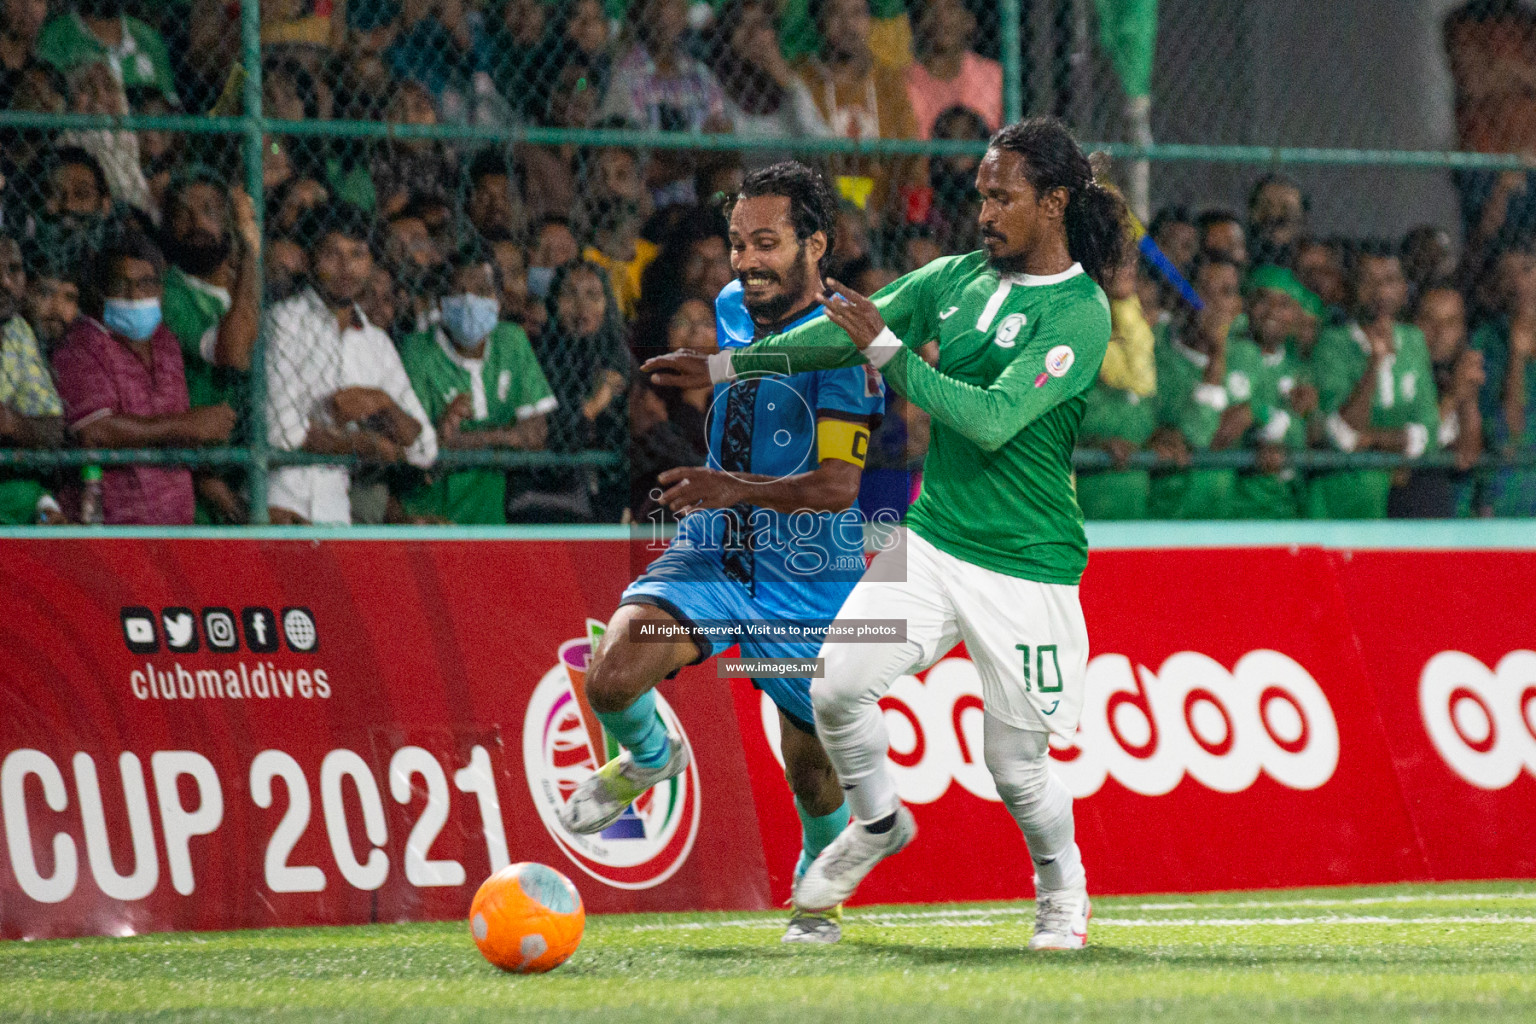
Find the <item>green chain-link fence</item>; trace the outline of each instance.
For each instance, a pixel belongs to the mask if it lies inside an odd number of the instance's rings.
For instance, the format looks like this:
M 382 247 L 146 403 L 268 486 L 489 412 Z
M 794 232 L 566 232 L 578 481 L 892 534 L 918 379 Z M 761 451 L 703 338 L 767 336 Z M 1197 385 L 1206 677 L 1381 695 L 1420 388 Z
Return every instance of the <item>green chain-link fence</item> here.
M 436 519 L 614 520 L 643 506 L 655 468 L 703 458 L 697 397 L 657 393 L 635 378 L 636 359 L 671 346 L 710 344 L 709 298 L 731 275 L 715 196 L 733 190 L 744 170 L 791 155 L 824 169 L 840 191 L 838 279 L 870 289 L 937 256 L 977 247 L 973 170 L 991 129 L 1025 114 L 1054 112 L 1115 159 L 1110 173 L 1186 275 L 1193 250 L 1244 235 L 1247 265 L 1284 264 L 1320 302 L 1318 330 L 1358 320 L 1344 282 L 1352 267 L 1422 224 L 1403 266 L 1414 307 L 1433 284 L 1457 290 L 1488 362 L 1480 388 L 1455 375 L 1460 342 L 1430 354 L 1462 437 L 1476 409 L 1486 442 L 1473 452 L 1446 431 L 1419 460 L 1317 427 L 1293 440 L 1283 475 L 1413 466 L 1465 511 L 1524 512 L 1533 440 L 1505 382 L 1525 339 L 1521 260 L 1536 214 L 1523 154 L 1536 142 L 1536 17 L 1520 4 L 1226 4 L 1210 0 L 731 0 L 482 0 L 74 0 L 0 0 L 0 221 L 30 276 L 13 303 L 50 354 L 73 449 L 55 448 L 56 432 L 10 430 L 1 453 L 11 518 L 31 518 L 32 486 L 57 493 L 72 516 L 78 466 L 192 465 L 198 517 L 211 521 Z M 70 289 L 97 318 L 116 283 L 91 275 L 102 244 L 134 233 L 158 241 L 166 257 L 162 310 L 182 353 L 190 404 L 233 408 L 175 425 L 88 424 L 114 374 L 60 349 Z M 1259 422 L 1223 441 L 1157 439 L 1140 393 L 1105 382 L 1098 403 L 1125 404 L 1077 455 L 1083 479 L 1152 470 L 1149 486 L 1197 471 L 1249 476 L 1266 445 Z M 1200 324 L 1160 272 L 1143 262 L 1136 291 L 1161 355 L 1199 344 Z M 474 295 L 493 300 L 500 325 L 478 362 L 453 342 L 442 299 Z M 910 469 L 924 450 L 923 417 L 896 404 L 872 465 Z M 134 416 L 164 418 L 152 364 Z M 319 294 L 355 297 L 364 318 L 341 322 Z M 0 385 L 0 403 L 47 421 L 47 402 L 26 408 Z

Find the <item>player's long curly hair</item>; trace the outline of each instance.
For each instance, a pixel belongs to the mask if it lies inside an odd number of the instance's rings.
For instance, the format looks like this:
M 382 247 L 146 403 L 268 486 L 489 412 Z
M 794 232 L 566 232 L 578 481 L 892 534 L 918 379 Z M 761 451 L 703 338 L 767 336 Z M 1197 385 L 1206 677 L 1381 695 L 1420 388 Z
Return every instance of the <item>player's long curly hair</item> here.
M 1069 192 L 1064 222 L 1069 254 L 1101 285 L 1125 259 L 1130 245 L 1128 209 L 1124 200 L 1116 191 L 1096 181 L 1093 166 L 1064 124 L 1055 117 L 1037 116 L 1004 127 L 992 136 L 988 146 L 1017 153 L 1024 158 L 1024 174 L 1038 193 L 1061 187 Z

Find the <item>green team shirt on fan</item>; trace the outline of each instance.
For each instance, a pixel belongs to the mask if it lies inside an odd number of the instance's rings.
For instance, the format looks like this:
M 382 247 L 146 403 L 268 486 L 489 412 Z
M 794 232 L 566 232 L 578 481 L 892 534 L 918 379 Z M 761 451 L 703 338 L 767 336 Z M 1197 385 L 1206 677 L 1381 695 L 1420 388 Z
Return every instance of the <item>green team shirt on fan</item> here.
M 66 75 L 76 67 L 98 61 L 106 61 L 126 89 L 145 87 L 157 89 L 170 104 L 178 104 L 168 53 L 162 37 L 146 23 L 131 17 L 122 16 L 122 42 L 115 48 L 109 48 L 92 33 L 77 13 L 56 16 L 45 24 L 37 39 L 36 54 L 40 60 L 52 65 Z
M 1158 426 L 1177 430 L 1191 451 L 1209 451 L 1225 410 L 1248 397 L 1235 397 L 1231 385 L 1240 387 L 1250 369 L 1241 352 L 1228 351 L 1226 376 L 1222 384 L 1204 381 L 1210 358 L 1172 336 L 1156 350 Z M 1165 519 L 1224 519 L 1231 501 L 1235 472 L 1229 469 L 1192 469 L 1160 473 L 1152 478 L 1148 508 L 1151 517 Z
M 225 402 L 237 410 L 242 410 L 246 375 L 229 368 L 215 366 L 212 361 L 219 325 L 231 307 L 231 296 L 227 290 L 186 274 L 177 267 L 166 270 L 163 283 L 162 314 L 166 326 L 178 338 L 183 355 L 190 403 L 193 408 Z
M 449 406 L 459 394 L 470 394 L 473 409 L 460 428 L 465 431 L 506 428 L 526 419 L 553 411 L 558 404 L 522 328 L 500 322 L 488 338 L 483 359 L 466 359 L 440 328 L 409 335 L 401 346 L 401 359 L 412 386 L 432 423 L 438 423 Z M 402 504 L 414 514 L 440 516 L 456 524 L 505 524 L 506 471 L 495 469 L 469 469 L 448 473 L 434 473 L 430 482 L 403 496 Z
M 1394 352 L 1378 364 L 1377 379 L 1371 382 L 1371 428 L 1408 430 L 1408 456 L 1413 457 L 1436 448 L 1439 428 L 1438 399 L 1431 362 L 1423 335 L 1416 327 L 1398 323 L 1394 327 Z M 1312 359 L 1319 396 L 1319 413 L 1327 418 L 1326 435 L 1337 450 L 1353 450 L 1352 432 L 1337 413 L 1346 405 L 1369 366 L 1370 341 L 1357 323 L 1325 330 L 1320 334 Z M 1315 518 L 1346 519 L 1385 518 L 1392 473 L 1388 470 L 1356 470 L 1319 474 L 1308 483 L 1308 514 Z
M 940 259 L 891 283 L 872 298 L 901 347 L 875 355 L 885 378 L 895 390 L 931 415 L 932 429 L 922 493 L 907 513 L 908 526 L 935 546 L 960 559 L 1006 575 L 1052 584 L 1077 585 L 1087 562 L 1087 544 L 1072 482 L 1072 456 L 1087 402 L 1085 393 L 1097 378 L 1110 335 L 1109 305 L 1105 294 L 1078 265 L 1052 276 L 1003 275 L 988 265 L 984 252 Z M 822 316 L 809 324 L 734 352 L 729 359 L 736 373 L 797 373 L 869 362 L 839 326 Z M 932 339 L 939 342 L 938 369 L 928 366 L 915 350 Z
M 1311 381 L 1308 369 L 1288 345 L 1273 352 L 1264 352 L 1252 339 L 1244 338 L 1229 343 L 1228 393 L 1235 399 L 1249 402 L 1254 420 L 1245 437 L 1245 448 L 1274 444 L 1289 450 L 1301 450 L 1307 448 L 1307 420 L 1290 409 L 1290 397 L 1296 388 Z M 1300 509 L 1301 481 L 1295 470 L 1288 467 L 1278 473 L 1240 472 L 1236 475 L 1228 514 L 1233 519 L 1295 519 Z
M 1124 440 L 1138 450 L 1145 447 L 1158 425 L 1158 403 L 1156 395 L 1142 396 L 1130 390 L 1111 387 L 1099 380 L 1085 393 L 1086 407 L 1080 433 L 1084 446 L 1098 446 L 1110 439 Z M 1128 469 L 1079 473 L 1076 479 L 1077 498 L 1086 519 L 1127 520 L 1146 518 L 1150 487 L 1150 475 L 1146 470 Z

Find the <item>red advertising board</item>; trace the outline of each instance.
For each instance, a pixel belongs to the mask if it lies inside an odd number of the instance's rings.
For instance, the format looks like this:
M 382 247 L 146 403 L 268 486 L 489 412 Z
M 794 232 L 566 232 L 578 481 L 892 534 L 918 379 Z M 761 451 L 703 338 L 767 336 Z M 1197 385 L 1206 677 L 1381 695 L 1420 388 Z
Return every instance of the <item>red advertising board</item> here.
M 729 694 L 702 672 L 663 685 L 664 705 L 688 738 L 696 767 L 601 837 L 571 837 L 555 824 L 552 808 L 591 762 L 570 676 L 584 665 L 588 618 L 608 616 L 628 578 L 630 560 L 624 543 L 400 543 L 209 540 L 61 540 L 0 543 L 0 792 L 7 858 L 0 872 L 0 935 L 11 937 L 459 917 L 482 879 L 503 863 L 527 859 L 556 864 L 576 879 L 592 911 L 763 907 L 768 896 L 761 846 Z
M 787 896 L 799 830 L 775 753 L 777 720 L 746 683 L 723 684 L 707 664 L 662 685 L 663 713 L 686 735 L 696 766 L 595 839 L 566 834 L 553 811 L 594 763 L 578 695 L 593 630 L 612 610 L 637 561 L 624 541 L 159 539 L 0 540 L 0 818 L 0 937 L 25 937 L 461 917 L 480 879 L 506 861 L 543 860 L 572 876 L 592 911 L 770 907 Z M 1072 747 L 1056 750 L 1057 768 L 1075 796 L 1079 837 L 1095 892 L 1117 893 L 1534 875 L 1536 864 L 1536 662 L 1527 625 L 1536 621 L 1536 552 L 1365 551 L 1296 548 L 1096 551 L 1081 591 L 1093 646 L 1083 724 Z M 898 680 L 885 700 L 893 773 L 921 826 L 917 843 L 866 881 L 860 902 L 1015 898 L 1031 894 L 1029 859 L 982 763 L 980 682 L 960 648 L 922 674 Z

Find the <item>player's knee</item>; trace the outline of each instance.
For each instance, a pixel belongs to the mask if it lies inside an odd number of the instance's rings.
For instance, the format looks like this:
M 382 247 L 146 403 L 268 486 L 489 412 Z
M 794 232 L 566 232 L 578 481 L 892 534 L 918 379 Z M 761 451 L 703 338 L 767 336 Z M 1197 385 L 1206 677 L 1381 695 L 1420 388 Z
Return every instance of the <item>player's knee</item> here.
M 648 681 L 638 678 L 639 674 L 622 652 L 612 648 L 599 649 L 588 669 L 585 682 L 586 695 L 591 706 L 596 712 L 613 713 L 622 711 L 651 686 Z
M 818 816 L 832 812 L 841 802 L 841 792 L 830 764 L 791 763 L 786 765 L 786 779 L 794 795 L 811 814 Z M 831 806 L 825 806 L 834 792 L 840 798 L 831 802 Z
M 865 704 L 878 700 L 878 687 L 868 671 L 868 663 L 849 656 L 847 652 L 851 645 L 839 644 L 824 647 L 825 671 L 823 677 L 812 679 L 810 697 L 818 724 L 840 725 L 857 716 Z
M 852 684 L 846 676 L 833 677 L 829 672 L 827 677 L 812 680 L 810 698 L 818 726 L 836 728 L 856 717 L 860 707 L 860 689 Z
M 1049 780 L 1048 759 L 1020 758 L 988 747 L 984 752 L 984 762 L 992 776 L 1000 797 L 1007 806 L 1014 807 L 1027 806 L 1038 801 L 1044 792 Z

